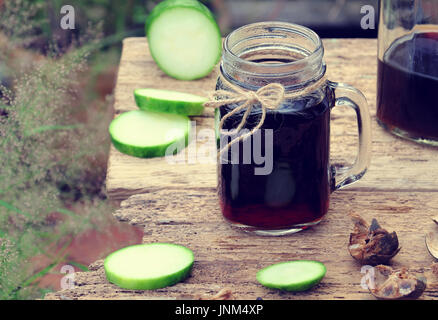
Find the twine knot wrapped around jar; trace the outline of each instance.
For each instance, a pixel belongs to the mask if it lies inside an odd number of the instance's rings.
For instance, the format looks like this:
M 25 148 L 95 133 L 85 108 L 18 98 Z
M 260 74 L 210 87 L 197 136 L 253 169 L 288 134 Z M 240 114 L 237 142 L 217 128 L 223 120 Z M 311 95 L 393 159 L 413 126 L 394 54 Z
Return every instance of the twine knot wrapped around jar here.
M 253 107 L 257 104 L 261 105 L 262 114 L 258 123 L 251 131 L 232 140 L 223 148 L 219 151 L 219 155 L 226 151 L 232 145 L 253 135 L 256 131 L 262 127 L 266 117 L 267 110 L 277 110 L 285 99 L 293 99 L 307 95 L 315 91 L 328 81 L 325 75 L 311 85 L 286 93 L 284 86 L 279 83 L 270 83 L 258 89 L 257 91 L 245 90 L 238 86 L 233 84 L 227 80 L 221 75 L 220 78 L 221 82 L 226 84 L 232 91 L 224 90 L 216 90 L 210 94 L 209 99 L 204 105 L 206 107 L 219 108 L 226 105 L 242 103 L 223 116 L 219 124 L 219 132 L 224 135 L 231 136 L 237 135 L 241 131 L 245 125 L 248 117 L 251 113 Z M 239 124 L 234 130 L 227 132 L 223 131 L 223 126 L 226 120 L 243 109 L 245 111 Z

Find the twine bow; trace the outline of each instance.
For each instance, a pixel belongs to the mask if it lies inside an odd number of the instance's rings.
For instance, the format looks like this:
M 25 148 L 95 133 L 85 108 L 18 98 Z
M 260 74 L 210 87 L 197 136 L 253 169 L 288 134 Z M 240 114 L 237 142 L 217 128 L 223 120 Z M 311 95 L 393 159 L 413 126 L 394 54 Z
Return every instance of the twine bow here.
M 243 103 L 223 116 L 219 124 L 219 130 L 221 134 L 229 136 L 235 135 L 239 133 L 245 125 L 248 118 L 253 108 L 256 104 L 260 104 L 262 113 L 258 124 L 249 132 L 234 139 L 230 142 L 224 148 L 220 150 L 219 155 L 229 148 L 233 144 L 245 139 L 254 134 L 257 130 L 261 128 L 266 118 L 267 110 L 275 110 L 281 105 L 285 98 L 290 99 L 306 95 L 314 91 L 328 80 L 324 77 L 302 89 L 286 94 L 283 85 L 279 83 L 271 83 L 258 89 L 256 92 L 244 90 L 242 88 L 231 83 L 221 75 L 220 80 L 233 91 L 221 90 L 216 90 L 210 95 L 209 100 L 203 105 L 206 107 L 218 108 L 226 105 Z M 239 125 L 231 131 L 227 132 L 223 132 L 223 126 L 226 120 L 242 110 L 245 110 Z

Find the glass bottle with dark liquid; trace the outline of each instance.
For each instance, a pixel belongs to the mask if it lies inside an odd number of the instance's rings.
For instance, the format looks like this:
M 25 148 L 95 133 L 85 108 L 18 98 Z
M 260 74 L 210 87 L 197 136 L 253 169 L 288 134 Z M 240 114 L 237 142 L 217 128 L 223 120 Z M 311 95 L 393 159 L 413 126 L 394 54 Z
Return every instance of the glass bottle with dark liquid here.
M 378 81 L 377 116 L 381 124 L 395 133 L 416 140 L 426 141 L 433 145 L 435 140 L 438 146 L 438 32 L 426 32 L 409 34 L 396 40 L 385 53 L 382 60 L 378 59 Z
M 319 223 L 328 210 L 330 192 L 359 180 L 365 172 L 370 159 L 370 123 L 366 100 L 361 93 L 352 87 L 328 81 L 325 77 L 326 67 L 323 58 L 323 47 L 320 38 L 311 30 L 301 26 L 282 22 L 264 22 L 244 26 L 234 31 L 225 39 L 219 79 L 216 90 L 255 92 L 269 84 L 274 83 L 283 87 L 286 95 L 276 108 L 268 109 L 262 125 L 255 133 L 251 131 L 262 120 L 262 107 L 260 102 L 251 100 L 252 108 L 240 131 L 252 132 L 246 139 L 231 143 L 235 137 L 228 137 L 225 132 L 234 131 L 242 122 L 246 110 L 235 111 L 242 103 L 223 104 L 216 112 L 216 128 L 221 141 L 218 147 L 221 156 L 218 162 L 218 191 L 220 204 L 224 218 L 234 226 L 262 235 L 283 235 L 293 233 Z M 340 102 L 344 105 L 352 107 L 358 113 L 359 139 L 359 154 L 353 166 L 339 170 L 330 165 L 330 110 Z M 226 116 L 223 125 L 220 132 L 219 123 Z M 291 92 L 302 92 L 291 96 Z M 264 158 L 263 164 L 259 158 Z
M 438 0 L 380 0 L 379 34 L 378 39 L 378 68 L 377 91 L 377 119 L 380 125 L 395 135 L 420 143 L 434 146 L 438 146 L 438 103 L 436 98 L 438 91 Z

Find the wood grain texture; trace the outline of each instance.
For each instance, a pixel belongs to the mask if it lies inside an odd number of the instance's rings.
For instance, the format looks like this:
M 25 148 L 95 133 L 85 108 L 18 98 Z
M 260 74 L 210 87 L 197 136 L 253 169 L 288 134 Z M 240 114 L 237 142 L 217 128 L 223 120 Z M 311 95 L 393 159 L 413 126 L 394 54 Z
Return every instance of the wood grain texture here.
M 232 289 L 234 299 L 255 299 L 259 297 L 266 299 L 375 299 L 360 284 L 362 279 L 361 266 L 350 255 L 347 248 L 353 225 L 347 213 L 354 211 L 359 212 L 367 221 L 377 217 L 385 229 L 397 231 L 402 250 L 393 260 L 393 267 L 407 266 L 417 269 L 432 264 L 434 260 L 428 253 L 424 243 L 424 233 L 437 229 L 432 219 L 438 209 L 438 199 L 435 193 L 425 192 L 414 193 L 346 191 L 333 194 L 329 211 L 326 217 L 318 226 L 288 237 L 259 237 L 233 229 L 223 220 L 214 191 L 200 190 L 162 190 L 151 193 L 136 195 L 122 202 L 121 207 L 115 214 L 119 220 L 144 227 L 144 242 L 170 242 L 186 246 L 194 251 L 195 261 L 192 276 L 185 281 L 169 288 L 151 291 L 134 291 L 121 289 L 106 280 L 101 261 L 97 262 L 89 273 L 76 273 L 76 288 L 48 295 L 50 299 L 68 298 L 73 299 L 193 299 L 199 296 L 211 296 L 226 287 Z M 322 261 L 327 267 L 327 275 L 318 286 L 309 291 L 301 293 L 288 293 L 265 288 L 256 281 L 255 275 L 258 270 L 273 263 L 294 259 L 309 259 Z M 421 299 L 438 298 L 438 279 L 428 279 L 428 287 Z
M 426 250 L 424 238 L 426 233 L 437 229 L 431 218 L 438 214 L 438 149 L 430 148 L 396 138 L 379 127 L 375 121 L 376 79 L 376 40 L 328 40 L 324 41 L 329 78 L 334 81 L 349 83 L 362 91 L 369 101 L 373 122 L 373 156 L 371 165 L 365 177 L 356 184 L 332 194 L 329 212 L 318 226 L 288 237 L 268 238 L 251 235 L 231 228 L 222 218 L 216 193 L 216 169 L 214 161 L 205 154 L 193 163 L 169 164 L 163 158 L 151 159 L 140 159 L 124 155 L 112 148 L 109 159 L 107 182 L 108 195 L 113 199 L 124 200 L 115 215 L 119 220 L 144 227 L 144 242 L 171 242 L 185 245 L 194 251 L 196 259 L 192 275 L 187 281 L 168 288 L 152 291 L 133 291 L 121 289 L 106 280 L 101 260 L 92 265 L 90 272 L 76 274 L 76 288 L 46 295 L 47 299 L 192 299 L 204 295 L 213 295 L 225 287 L 230 287 L 235 299 L 313 299 L 374 299 L 360 284 L 362 278 L 361 267 L 349 254 L 347 247 L 352 226 L 348 213 L 357 212 L 367 220 L 377 218 L 383 227 L 398 234 L 402 249 L 393 260 L 393 267 L 421 268 L 435 262 Z M 137 87 L 169 88 L 204 95 L 214 88 L 217 73 L 196 82 L 177 81 L 166 76 L 156 67 L 148 53 L 147 44 L 145 38 L 130 38 L 125 40 L 116 90 L 116 113 L 136 109 L 132 93 Z M 326 264 L 328 271 L 320 285 L 310 291 L 294 294 L 263 288 L 255 279 L 256 271 L 272 263 L 292 259 L 307 259 L 320 260 Z M 339 106 L 332 111 L 332 163 L 352 163 L 357 147 L 357 133 L 354 111 Z M 213 128 L 213 113 L 209 109 L 203 116 L 195 118 L 198 133 L 207 128 Z M 438 299 L 438 280 L 432 278 L 422 299 Z M 207 151 L 214 147 L 213 142 L 200 140 L 187 148 L 202 148 Z
M 329 39 L 324 41 L 326 62 L 328 67 L 328 75 L 331 80 L 350 84 L 362 91 L 369 102 L 372 119 L 373 144 L 372 149 L 372 162 L 367 173 L 361 181 L 351 186 L 352 190 L 367 190 L 434 191 L 438 190 L 438 149 L 425 147 L 396 137 L 384 131 L 375 121 L 376 82 L 377 56 L 376 40 L 347 39 L 343 40 Z M 213 189 L 216 184 L 216 168 L 214 162 L 203 157 L 193 163 L 174 165 L 167 163 L 164 158 L 152 159 L 139 159 L 122 154 L 112 147 L 110 151 L 106 184 L 109 197 L 114 200 L 123 200 L 134 194 L 165 189 Z M 203 95 L 214 89 L 217 74 L 217 70 L 206 78 L 192 82 L 175 80 L 167 76 L 158 69 L 149 54 L 146 38 L 129 38 L 124 41 L 124 46 L 115 94 L 115 106 L 116 113 L 137 109 L 133 96 L 133 89 L 141 87 L 165 88 Z M 343 107 L 333 108 L 331 131 L 332 138 L 331 151 L 333 163 L 351 163 L 354 159 L 357 146 L 357 133 L 356 122 L 353 111 Z M 202 117 L 194 117 L 198 134 L 202 129 L 213 129 L 213 111 L 208 109 Z M 206 142 L 199 139 L 191 148 L 214 148 L 212 140 Z

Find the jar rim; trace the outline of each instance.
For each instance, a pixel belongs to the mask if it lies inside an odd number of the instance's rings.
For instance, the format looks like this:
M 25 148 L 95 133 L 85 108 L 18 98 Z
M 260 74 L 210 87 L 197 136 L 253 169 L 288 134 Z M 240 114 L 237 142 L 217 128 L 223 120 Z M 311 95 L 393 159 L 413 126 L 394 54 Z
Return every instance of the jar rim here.
M 272 21 L 267 21 L 265 22 L 258 22 L 245 25 L 236 29 L 230 33 L 228 35 L 225 39 L 223 44 L 224 54 L 228 54 L 238 63 L 250 66 L 257 66 L 259 69 L 264 67 L 269 68 L 281 67 L 282 68 L 290 66 L 291 67 L 305 63 L 305 64 L 322 59 L 324 52 L 323 44 L 321 39 L 317 33 L 311 29 L 304 26 L 288 22 Z M 233 51 L 229 43 L 232 36 L 251 28 L 262 27 L 264 26 L 267 28 L 280 28 L 306 37 L 314 43 L 315 49 L 307 55 L 294 61 L 275 63 L 263 63 L 246 60 L 240 57 L 235 53 Z

